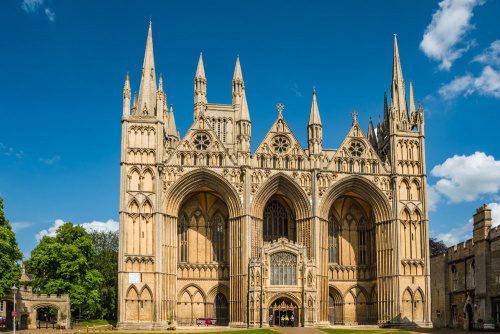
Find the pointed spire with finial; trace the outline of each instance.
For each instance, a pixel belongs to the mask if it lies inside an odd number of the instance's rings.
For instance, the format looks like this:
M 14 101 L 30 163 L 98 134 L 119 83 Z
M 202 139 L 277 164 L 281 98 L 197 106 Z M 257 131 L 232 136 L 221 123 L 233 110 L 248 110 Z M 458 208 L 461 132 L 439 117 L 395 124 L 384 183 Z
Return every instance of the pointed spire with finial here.
M 196 72 L 194 82 L 194 118 L 196 119 L 205 112 L 207 101 L 207 81 L 205 75 L 202 53 L 200 51 L 200 54 Z
M 369 120 L 368 135 L 368 139 L 374 148 L 377 148 L 377 140 L 373 123 L 372 117 L 370 116 Z
M 137 92 L 134 92 L 132 106 L 132 115 L 136 115 L 138 114 L 137 109 L 138 109 L 137 106 Z
M 175 120 L 174 113 L 173 105 L 171 103 L 170 107 L 170 111 L 168 114 L 168 120 L 167 135 L 170 136 L 178 138 L 178 132 L 176 126 Z
M 414 98 L 414 93 L 412 81 L 410 81 L 410 115 L 413 115 L 416 111 L 415 103 Z
M 394 34 L 394 42 L 393 65 L 392 79 L 391 92 L 391 108 L 396 108 L 398 114 L 399 120 L 408 120 L 408 115 L 406 102 L 405 91 L 405 87 L 398 47 L 397 36 L 398 35 Z
M 235 106 L 239 104 L 242 98 L 243 93 L 244 89 L 244 83 L 240 62 L 239 56 L 238 54 L 236 61 L 233 77 L 232 84 L 232 102 Z
M 315 87 L 313 87 L 312 97 L 312 101 L 310 111 L 309 125 L 322 125 L 317 100 Z
M 240 115 L 239 120 L 246 121 L 250 121 L 250 117 L 249 112 L 245 91 L 243 91 L 241 100 L 240 109 Z
M 144 58 L 141 81 L 140 85 L 138 101 L 139 114 L 151 115 L 155 114 L 154 108 L 156 100 L 156 80 L 154 60 L 153 42 L 152 33 L 152 24 L 150 20 L 149 26 Z
M 202 54 L 202 52 L 200 52 L 199 60 L 198 63 L 195 78 L 200 79 L 206 79 L 205 75 L 203 59 Z
M 130 115 L 130 102 L 131 96 L 130 81 L 129 72 L 127 72 L 126 75 L 123 92 L 123 116 L 127 116 Z

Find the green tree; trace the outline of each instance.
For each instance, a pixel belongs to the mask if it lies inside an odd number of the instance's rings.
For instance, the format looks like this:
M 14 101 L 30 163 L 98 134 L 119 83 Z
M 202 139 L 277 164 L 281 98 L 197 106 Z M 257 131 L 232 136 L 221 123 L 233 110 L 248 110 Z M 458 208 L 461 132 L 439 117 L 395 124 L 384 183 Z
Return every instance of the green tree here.
M 117 287 L 118 265 L 118 239 L 119 241 L 118 231 L 114 232 L 102 232 L 92 231 L 90 235 L 95 250 L 95 254 L 91 262 L 91 267 L 99 271 L 103 278 L 101 285 L 99 287 L 101 308 L 99 317 L 102 319 L 112 320 L 116 319 L 117 309 Z
M 22 254 L 18 246 L 15 235 L 9 222 L 5 217 L 3 209 L 3 199 L 0 197 L 0 297 L 1 297 L 10 292 L 10 288 L 16 283 L 17 283 L 21 274 L 19 265 L 16 263 L 22 259 Z
M 103 280 L 102 275 L 96 270 L 92 268 L 90 264 L 95 252 L 90 235 L 80 226 L 76 226 L 70 223 L 66 223 L 57 229 L 55 237 L 44 236 L 31 254 L 31 258 L 26 263 L 27 271 L 33 275 L 33 287 L 42 292 L 52 294 L 69 294 L 73 310 L 79 312 L 88 317 L 93 317 L 100 313 L 99 287 Z

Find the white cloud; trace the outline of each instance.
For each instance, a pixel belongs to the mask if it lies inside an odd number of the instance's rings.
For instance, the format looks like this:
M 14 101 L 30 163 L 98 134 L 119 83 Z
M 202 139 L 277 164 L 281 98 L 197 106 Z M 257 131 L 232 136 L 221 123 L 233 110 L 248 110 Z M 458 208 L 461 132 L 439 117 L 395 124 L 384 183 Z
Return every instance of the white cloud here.
M 45 0 L 23 0 L 21 6 L 24 11 L 28 13 L 33 13 L 37 12 L 39 8 L 43 5 L 44 1 Z
M 500 98 L 500 71 L 495 70 L 492 66 L 486 66 L 478 77 L 474 77 L 469 74 L 456 78 L 449 83 L 444 85 L 439 89 L 439 93 L 444 99 L 449 100 L 453 99 L 462 94 L 467 96 L 475 92 L 479 93 L 480 95 L 489 96 L 497 98 Z
M 472 235 L 473 223 L 471 218 L 467 223 L 452 228 L 446 232 L 437 234 L 434 236 L 437 240 L 441 240 L 449 247 L 454 245 L 462 241 L 469 239 Z
M 80 224 L 86 231 L 91 232 L 89 231 L 104 232 L 113 232 L 118 231 L 119 227 L 119 223 L 116 221 L 110 219 L 105 222 L 98 221 L 94 221 Z
M 62 219 L 56 219 L 53 225 L 47 229 L 39 231 L 35 236 L 35 238 L 39 241 L 45 236 L 55 237 L 57 229 L 65 223 Z
M 473 220 L 471 217 L 467 222 L 461 225 L 455 227 L 444 233 L 440 233 L 433 236 L 438 240 L 442 240 L 448 246 L 452 246 L 471 238 L 473 230 Z M 488 206 L 491 210 L 492 220 L 492 227 L 499 226 L 500 224 L 500 203 L 493 202 L 488 204 Z
M 45 11 L 44 11 L 48 19 L 53 22 L 55 19 L 55 13 L 49 8 L 45 8 Z
M 88 232 L 94 231 L 101 232 L 113 232 L 119 230 L 119 223 L 111 219 L 104 222 L 100 221 L 94 221 L 77 224 L 81 226 Z M 51 227 L 47 228 L 49 229 L 42 230 L 35 235 L 35 238 L 39 241 L 45 236 L 55 237 L 57 229 L 65 223 L 62 219 L 56 219 Z
M 487 194 L 494 195 L 500 191 L 500 161 L 495 160 L 493 156 L 488 156 L 482 152 L 477 152 L 468 156 L 462 155 L 460 156 L 456 155 L 446 160 L 443 164 L 437 165 L 430 171 L 432 175 L 440 178 L 433 187 L 436 192 L 446 197 L 454 203 L 477 200 L 479 196 Z
M 21 230 L 31 227 L 34 224 L 31 222 L 12 222 L 11 224 L 13 231 L 17 233 Z
M 473 61 L 488 65 L 491 65 L 500 66 L 500 40 L 495 40 L 495 41 L 491 43 L 491 45 L 487 48 L 480 54 L 475 57 Z
M 473 41 L 462 42 L 467 32 L 474 28 L 470 21 L 473 15 L 474 7 L 484 4 L 485 0 L 444 0 L 439 3 L 439 8 L 432 16 L 432 20 L 425 30 L 420 46 L 421 50 L 430 58 L 440 62 L 439 68 L 443 70 L 449 70 L 453 63 L 457 59 L 472 46 L 475 45 Z
M 436 211 L 438 202 L 439 202 L 441 198 L 440 194 L 436 191 L 435 186 L 429 185 L 427 187 L 428 203 L 428 207 L 429 211 Z
M 38 158 L 40 159 L 38 160 L 44 164 L 49 165 L 53 165 L 60 161 L 60 156 L 56 155 L 50 158 Z
M 31 14 L 38 14 L 42 8 L 43 12 L 46 16 L 51 22 L 55 21 L 55 15 L 54 11 L 50 8 L 48 7 L 44 7 L 44 0 L 23 0 L 21 4 L 21 7 L 26 13 Z
M 17 150 L 12 147 L 9 147 L 0 142 L 0 151 L 4 151 L 2 152 L 7 156 L 12 156 L 20 159 L 24 157 L 24 152 L 21 150 Z

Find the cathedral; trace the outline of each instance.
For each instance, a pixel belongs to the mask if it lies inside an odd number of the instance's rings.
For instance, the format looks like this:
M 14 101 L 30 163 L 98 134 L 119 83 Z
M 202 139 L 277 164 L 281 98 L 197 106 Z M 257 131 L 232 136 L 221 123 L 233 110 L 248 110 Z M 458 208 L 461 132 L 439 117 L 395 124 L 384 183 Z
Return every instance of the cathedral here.
M 331 324 L 388 324 L 398 326 L 431 326 L 428 227 L 423 109 L 415 103 L 412 85 L 410 81 L 408 103 L 397 43 L 395 35 L 390 102 L 384 93 L 383 117 L 375 127 L 371 118 L 366 133 L 362 130 L 356 113 L 352 112 L 352 124 L 338 148 L 328 148 L 322 137 L 323 128 L 317 95 L 313 89 L 307 133 L 307 148 L 301 145 L 287 124 L 283 104 L 277 103 L 275 121 L 255 150 L 251 149 L 252 124 L 242 69 L 237 57 L 232 82 L 232 104 L 208 103 L 207 80 L 201 53 L 194 78 L 193 124 L 182 136 L 176 126 L 173 108 L 168 106 L 161 76 L 157 79 L 154 61 L 152 29 L 150 24 L 147 38 L 139 94 L 132 97 L 129 74 L 124 79 L 120 176 L 120 226 L 118 294 L 118 327 L 126 329 L 163 329 L 172 326 L 188 326 L 208 322 L 231 327 L 263 327 L 283 325 L 283 318 L 292 326 L 327 326 Z

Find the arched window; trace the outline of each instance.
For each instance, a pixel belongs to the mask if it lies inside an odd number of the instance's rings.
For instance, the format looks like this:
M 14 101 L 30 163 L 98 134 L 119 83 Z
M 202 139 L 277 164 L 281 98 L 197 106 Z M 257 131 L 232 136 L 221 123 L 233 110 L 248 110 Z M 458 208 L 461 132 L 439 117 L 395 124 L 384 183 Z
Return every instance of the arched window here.
M 285 206 L 275 199 L 270 202 L 266 207 L 264 211 L 263 231 L 264 235 L 263 238 L 265 242 L 268 242 L 279 238 L 280 237 L 285 237 L 291 240 L 295 240 L 295 227 L 291 222 L 289 225 L 289 220 L 290 218 Z
M 336 223 L 337 223 L 333 215 L 330 215 L 330 217 L 328 223 L 328 254 L 329 262 L 332 263 L 338 263 L 338 254 L 337 249 L 338 241 L 337 243 L 338 233 Z
M 224 221 L 222 217 L 217 213 L 212 220 L 212 234 L 213 256 L 213 260 L 217 262 L 223 262 L 225 259 L 224 255 L 225 251 L 225 246 L 224 248 L 225 240 L 225 230 Z
M 187 219 L 185 215 L 180 216 L 180 221 L 178 227 L 179 252 L 179 261 L 182 262 L 187 262 L 188 258 L 188 254 L 187 249 L 188 240 L 187 236 L 188 228 Z
M 271 285 L 296 285 L 296 272 L 297 260 L 296 256 L 290 253 L 286 252 L 277 252 L 279 253 L 272 254 L 270 259 L 271 265 Z
M 226 298 L 224 294 L 220 293 L 218 293 L 215 298 L 215 310 L 217 322 L 218 325 L 226 325 L 228 320 L 228 303 Z

